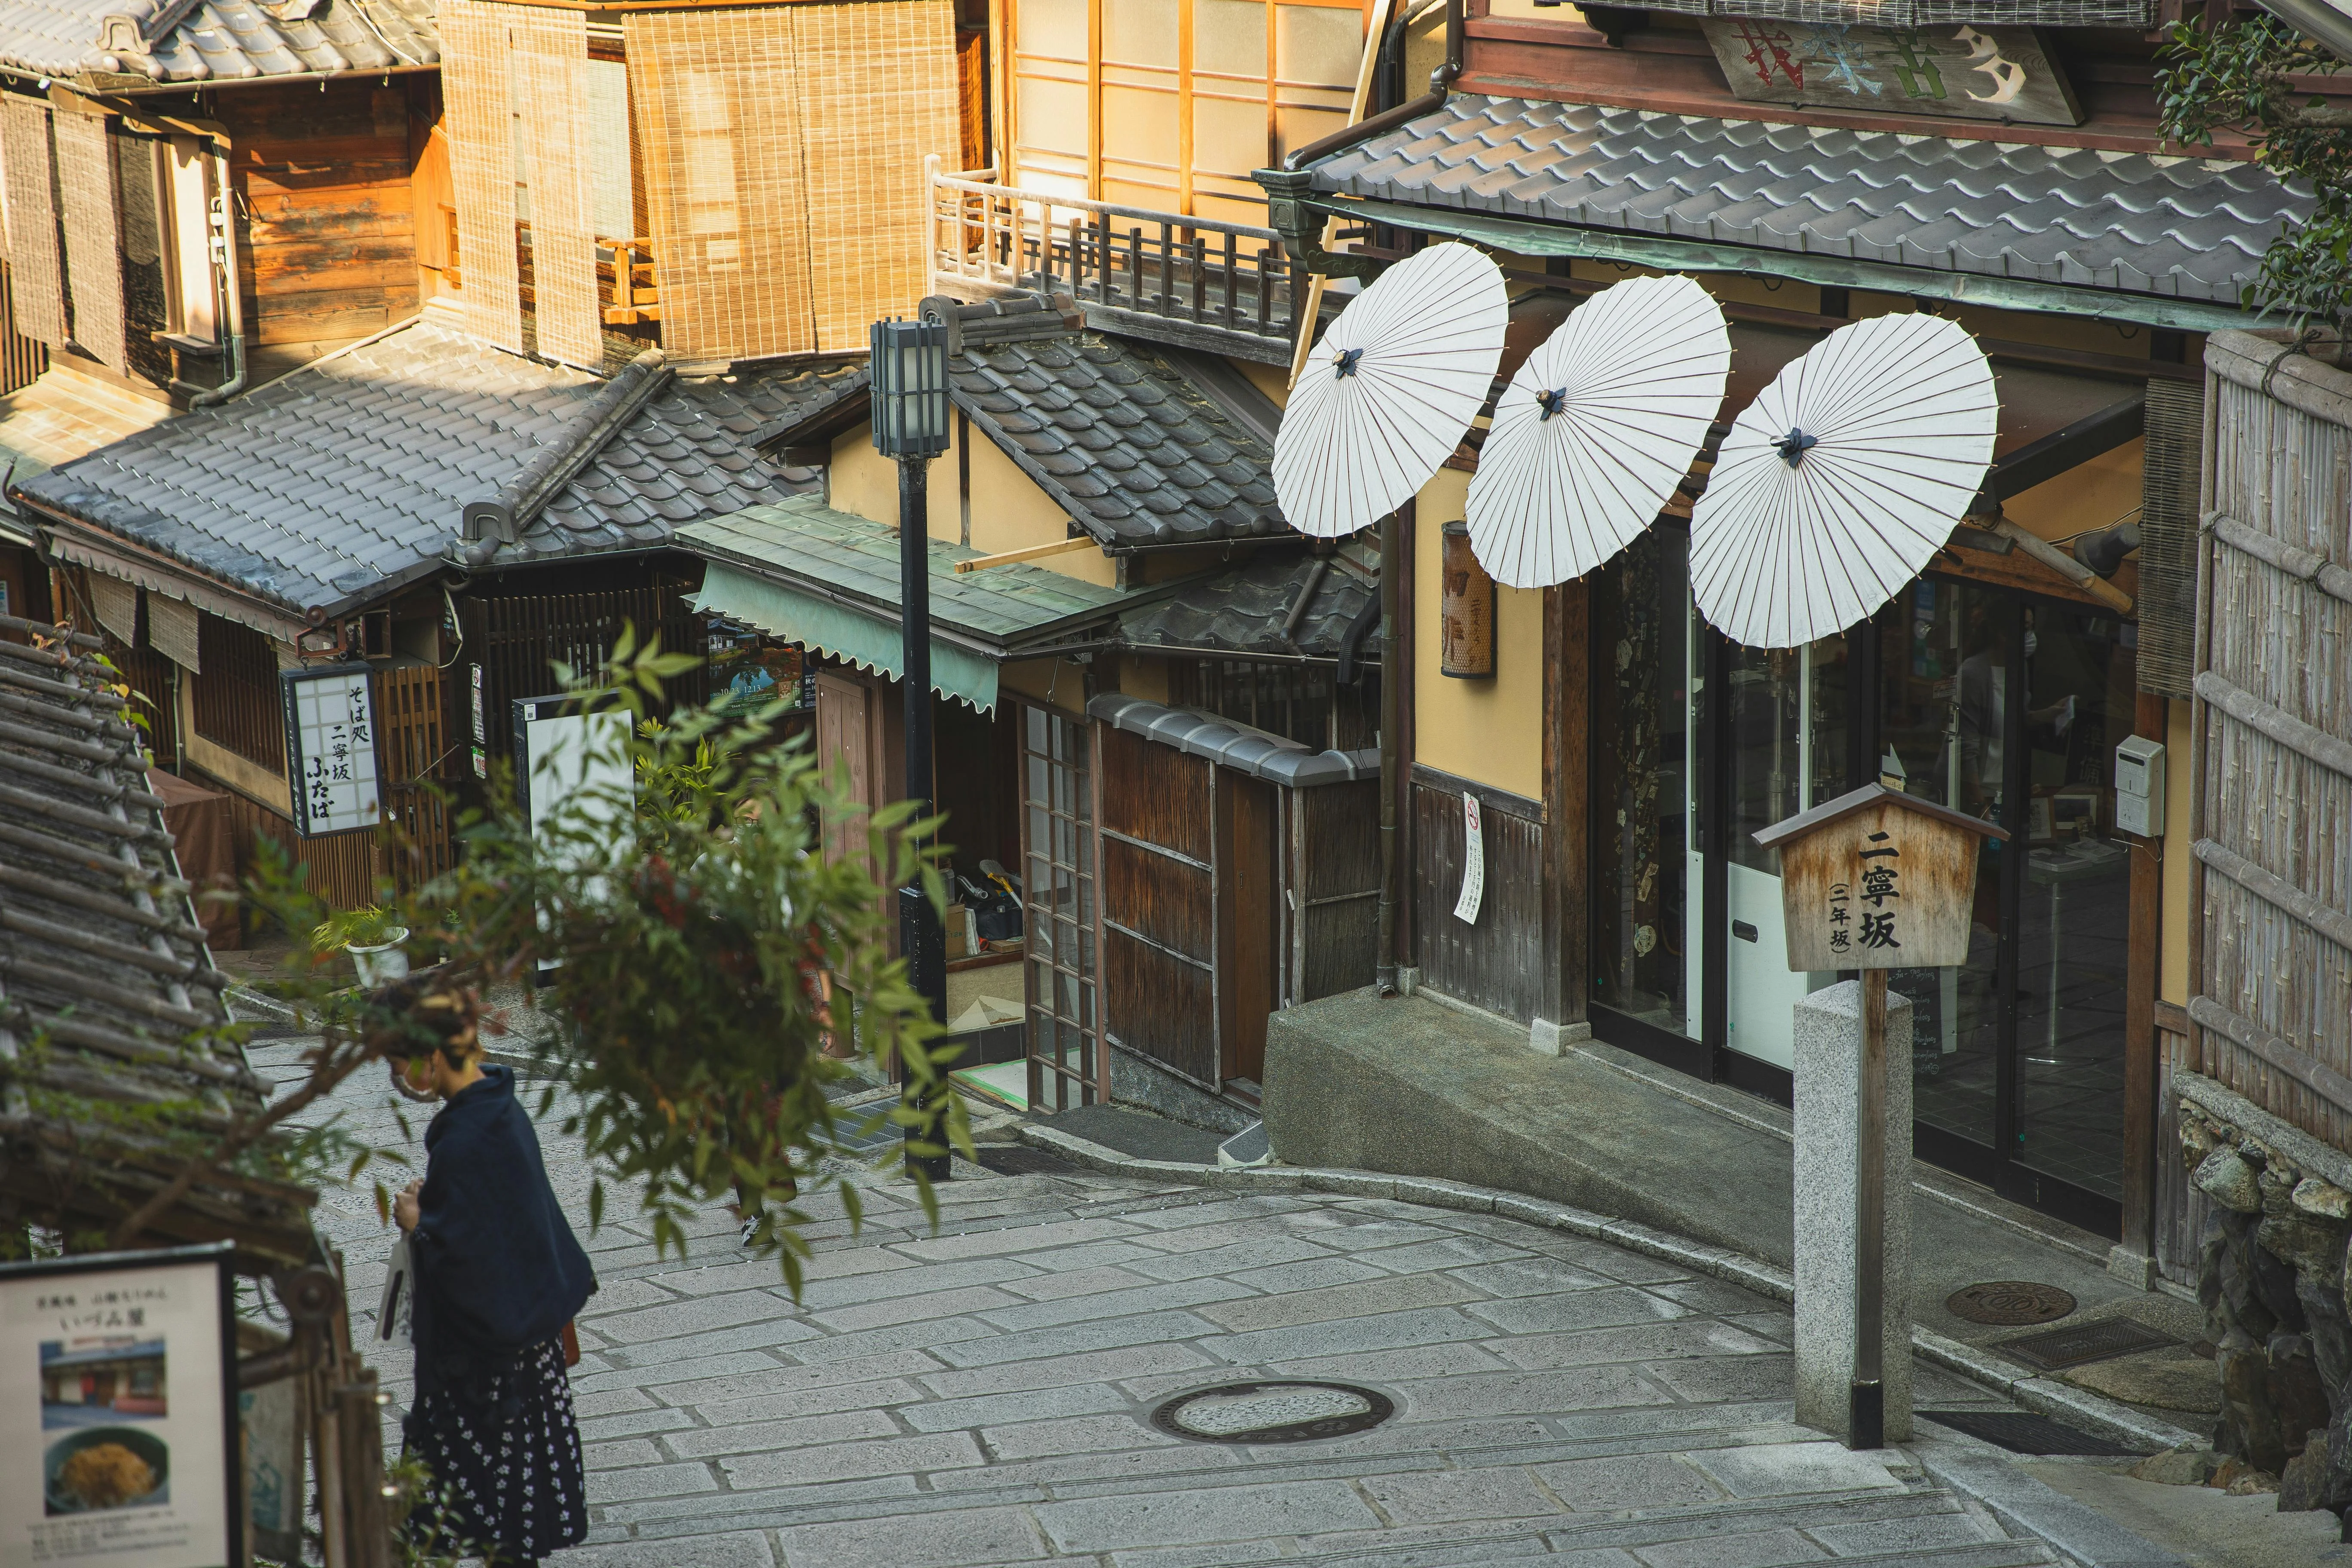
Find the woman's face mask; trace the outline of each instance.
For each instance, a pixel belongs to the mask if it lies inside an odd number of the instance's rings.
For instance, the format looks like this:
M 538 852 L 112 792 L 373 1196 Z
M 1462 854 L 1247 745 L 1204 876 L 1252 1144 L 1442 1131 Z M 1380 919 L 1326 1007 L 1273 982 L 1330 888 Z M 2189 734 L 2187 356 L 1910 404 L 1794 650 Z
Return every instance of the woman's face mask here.
M 2026 657 L 2030 658 L 2035 655 L 2038 646 L 2038 639 L 2034 631 L 2028 629 L 2024 635 L 2023 650 Z

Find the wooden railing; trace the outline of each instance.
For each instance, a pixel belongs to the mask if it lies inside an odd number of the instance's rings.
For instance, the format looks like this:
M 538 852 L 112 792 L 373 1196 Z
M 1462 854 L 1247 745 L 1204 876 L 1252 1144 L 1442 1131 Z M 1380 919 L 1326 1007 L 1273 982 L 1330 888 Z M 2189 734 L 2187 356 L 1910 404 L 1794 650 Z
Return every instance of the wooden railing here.
M 627 325 L 661 321 L 662 313 L 650 239 L 642 237 L 622 239 L 600 237 L 595 240 L 597 251 L 597 279 L 605 325 Z
M 1069 293 L 1096 326 L 1187 346 L 1286 364 L 1294 331 L 1293 300 L 1305 297 L 1305 273 L 1272 229 L 1049 194 L 994 183 L 992 169 L 947 174 L 934 154 L 926 161 L 933 204 L 931 291 L 972 299 L 1010 292 Z

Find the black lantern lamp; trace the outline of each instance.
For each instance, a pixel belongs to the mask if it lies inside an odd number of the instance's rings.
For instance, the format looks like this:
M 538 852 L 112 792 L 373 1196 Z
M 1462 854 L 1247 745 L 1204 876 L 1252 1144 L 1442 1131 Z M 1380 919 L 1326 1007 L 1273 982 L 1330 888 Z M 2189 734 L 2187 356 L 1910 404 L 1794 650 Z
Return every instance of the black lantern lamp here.
M 872 438 L 877 452 L 898 462 L 899 473 L 905 796 L 919 803 L 918 817 L 930 816 L 933 771 L 928 541 L 928 464 L 950 447 L 946 328 L 942 324 L 891 320 L 873 323 L 870 339 Z M 919 887 L 899 890 L 901 947 L 912 988 L 929 1001 L 935 1022 L 945 1022 L 945 942 L 940 919 Z M 950 1175 L 950 1158 L 943 1152 L 908 1156 L 908 1168 L 940 1182 Z M 935 1126 L 923 1129 L 926 1142 L 940 1143 L 944 1130 Z M 907 1138 L 915 1142 L 919 1130 L 910 1126 Z
M 942 324 L 893 320 L 876 322 L 870 329 L 872 424 L 874 447 L 882 455 L 898 460 L 931 458 L 944 454 L 950 446 L 946 327 Z

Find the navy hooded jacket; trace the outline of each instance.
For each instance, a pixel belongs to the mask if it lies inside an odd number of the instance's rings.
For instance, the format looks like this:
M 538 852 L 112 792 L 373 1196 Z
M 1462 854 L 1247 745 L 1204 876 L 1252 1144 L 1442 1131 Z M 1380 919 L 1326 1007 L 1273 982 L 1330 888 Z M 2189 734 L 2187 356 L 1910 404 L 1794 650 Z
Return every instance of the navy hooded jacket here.
M 520 1352 L 556 1337 L 598 1287 L 588 1258 L 573 1235 L 549 1183 L 530 1118 L 516 1098 L 512 1070 L 495 1064 L 442 1107 L 425 1131 L 427 1163 L 411 1247 L 417 1284 L 411 1326 L 418 1390 L 464 1385 L 509 1368 Z

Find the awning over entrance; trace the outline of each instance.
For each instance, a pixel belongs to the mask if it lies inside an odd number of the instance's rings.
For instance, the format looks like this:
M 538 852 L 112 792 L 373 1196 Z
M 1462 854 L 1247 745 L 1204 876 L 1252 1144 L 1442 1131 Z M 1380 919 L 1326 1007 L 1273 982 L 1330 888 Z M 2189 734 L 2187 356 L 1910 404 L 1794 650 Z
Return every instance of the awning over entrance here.
M 686 525 L 676 535 L 677 544 L 710 563 L 694 606 L 896 678 L 902 672 L 898 535 L 894 529 L 827 508 L 813 495 Z M 940 695 L 986 711 L 993 709 L 998 694 L 998 666 L 1108 626 L 1119 611 L 1170 589 L 1119 590 L 1020 563 L 961 575 L 953 571 L 955 562 L 977 558 L 979 552 L 933 540 L 929 546 L 933 687 Z

